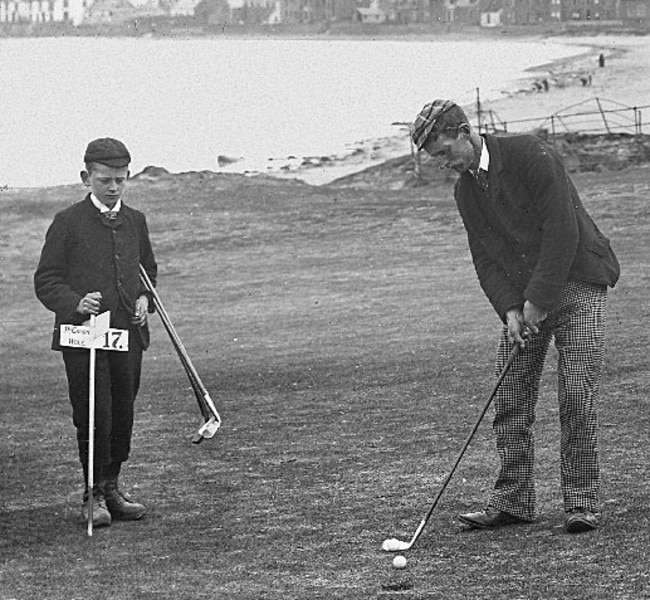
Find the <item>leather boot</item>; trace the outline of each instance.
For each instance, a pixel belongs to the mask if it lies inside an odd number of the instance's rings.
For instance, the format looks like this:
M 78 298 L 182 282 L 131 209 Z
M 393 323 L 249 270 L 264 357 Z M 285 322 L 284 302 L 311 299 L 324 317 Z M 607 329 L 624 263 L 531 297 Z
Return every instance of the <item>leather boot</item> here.
M 111 515 L 109 511 L 104 497 L 100 491 L 96 489 L 93 494 L 93 516 L 92 518 L 93 528 L 97 528 L 110 526 L 112 521 Z M 83 495 L 83 499 L 81 509 L 81 514 L 83 519 L 87 524 L 88 518 L 88 493 L 86 490 Z
M 146 510 L 145 506 L 132 500 L 128 495 L 119 490 L 117 479 L 106 479 L 101 483 L 100 488 L 106 501 L 106 505 L 112 518 L 118 520 L 137 520 L 141 518 L 146 514 Z

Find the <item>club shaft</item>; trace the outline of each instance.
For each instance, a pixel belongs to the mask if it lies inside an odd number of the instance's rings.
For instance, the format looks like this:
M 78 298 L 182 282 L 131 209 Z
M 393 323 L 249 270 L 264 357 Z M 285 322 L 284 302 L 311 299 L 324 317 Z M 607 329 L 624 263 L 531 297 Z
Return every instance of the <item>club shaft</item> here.
M 206 401 L 206 396 L 208 393 L 181 342 L 172 325 L 167 314 L 164 310 L 157 309 L 160 315 L 164 325 L 170 336 L 173 345 L 175 349 L 197 399 L 202 414 L 205 420 L 209 419 L 213 412 Z M 214 409 L 215 414 L 217 409 Z
M 441 486 L 432 503 L 409 544 L 409 548 L 413 545 L 422 532 L 448 485 L 476 433 L 502 382 L 519 352 L 519 346 L 514 345 L 504 367 L 501 371 L 494 386 L 473 427 L 447 476 Z
M 154 296 L 154 305 L 169 336 L 173 346 L 177 354 L 184 369 L 199 403 L 199 406 L 202 414 L 205 418 L 209 417 L 207 408 L 200 399 L 203 396 L 201 388 L 195 376 L 195 371 L 191 368 L 187 354 L 164 308 L 160 303 L 156 301 Z
M 177 352 L 181 358 L 184 366 L 188 372 L 192 372 L 193 377 L 198 381 L 198 376 L 190 366 L 191 362 L 184 346 L 179 337 L 159 296 L 147 274 L 141 265 L 141 275 L 143 282 L 152 296 L 154 301 L 154 305 Z
M 174 327 L 158 293 L 157 292 L 143 266 L 140 264 L 140 271 L 141 279 L 147 290 L 151 293 L 155 307 L 159 315 L 177 353 L 194 391 L 202 414 L 206 421 L 213 415 L 220 423 L 221 419 L 213 403 L 180 338 Z
M 142 280 L 148 290 L 152 295 L 155 307 L 178 355 L 194 387 L 194 384 L 203 394 L 207 392 L 200 379 L 178 334 L 175 329 L 159 295 L 153 285 L 144 268 L 140 266 Z
M 210 415 L 208 408 L 200 399 L 204 397 L 204 392 L 203 387 L 198 379 L 198 375 L 191 362 L 167 314 L 162 305 L 154 301 L 155 307 L 172 342 L 172 344 L 178 356 L 199 403 L 200 410 L 204 418 L 208 419 Z
M 161 303 L 154 301 L 157 311 L 170 338 L 181 363 L 185 371 L 196 398 L 204 423 L 208 421 L 214 416 L 218 419 L 218 414 L 214 405 L 210 406 L 206 400 L 209 396 L 190 360 L 164 308 Z M 198 443 L 204 438 L 198 431 L 192 438 L 193 443 Z

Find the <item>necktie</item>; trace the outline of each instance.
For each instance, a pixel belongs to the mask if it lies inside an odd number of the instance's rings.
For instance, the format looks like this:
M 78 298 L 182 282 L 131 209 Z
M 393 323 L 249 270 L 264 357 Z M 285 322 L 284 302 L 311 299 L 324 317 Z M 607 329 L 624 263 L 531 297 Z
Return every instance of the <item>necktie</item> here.
M 112 211 L 108 210 L 110 211 L 104 213 L 104 217 L 109 221 L 113 221 L 117 218 L 118 212 L 116 211 Z
M 488 171 L 484 169 L 479 169 L 476 177 L 477 183 L 480 188 L 483 192 L 486 192 L 488 188 Z

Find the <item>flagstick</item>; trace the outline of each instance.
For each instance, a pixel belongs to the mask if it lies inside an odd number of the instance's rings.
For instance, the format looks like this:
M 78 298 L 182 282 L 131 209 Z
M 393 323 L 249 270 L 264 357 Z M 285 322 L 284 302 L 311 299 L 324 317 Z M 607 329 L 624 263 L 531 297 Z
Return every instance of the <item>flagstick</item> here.
M 88 446 L 88 516 L 87 533 L 91 538 L 93 534 L 93 509 L 94 473 L 94 438 L 95 416 L 95 378 L 96 356 L 96 350 L 94 346 L 95 315 L 90 315 L 90 323 L 92 343 L 90 349 L 89 378 L 89 423 Z

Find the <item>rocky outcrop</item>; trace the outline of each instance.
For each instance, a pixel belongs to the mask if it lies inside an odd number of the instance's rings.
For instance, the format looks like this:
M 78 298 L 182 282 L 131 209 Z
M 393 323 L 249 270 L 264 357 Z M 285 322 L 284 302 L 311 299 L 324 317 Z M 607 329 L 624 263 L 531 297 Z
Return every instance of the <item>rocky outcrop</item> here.
M 573 134 L 560 135 L 550 139 L 546 131 L 537 131 L 536 134 L 544 138 L 558 149 L 571 173 L 584 172 L 616 171 L 650 162 L 650 135 L 612 134 L 601 135 Z M 341 178 L 328 185 L 339 187 L 398 189 L 439 183 L 452 183 L 456 177 L 454 173 L 441 170 L 434 161 L 425 156 L 421 156 L 419 166 L 411 155 L 406 155 Z

